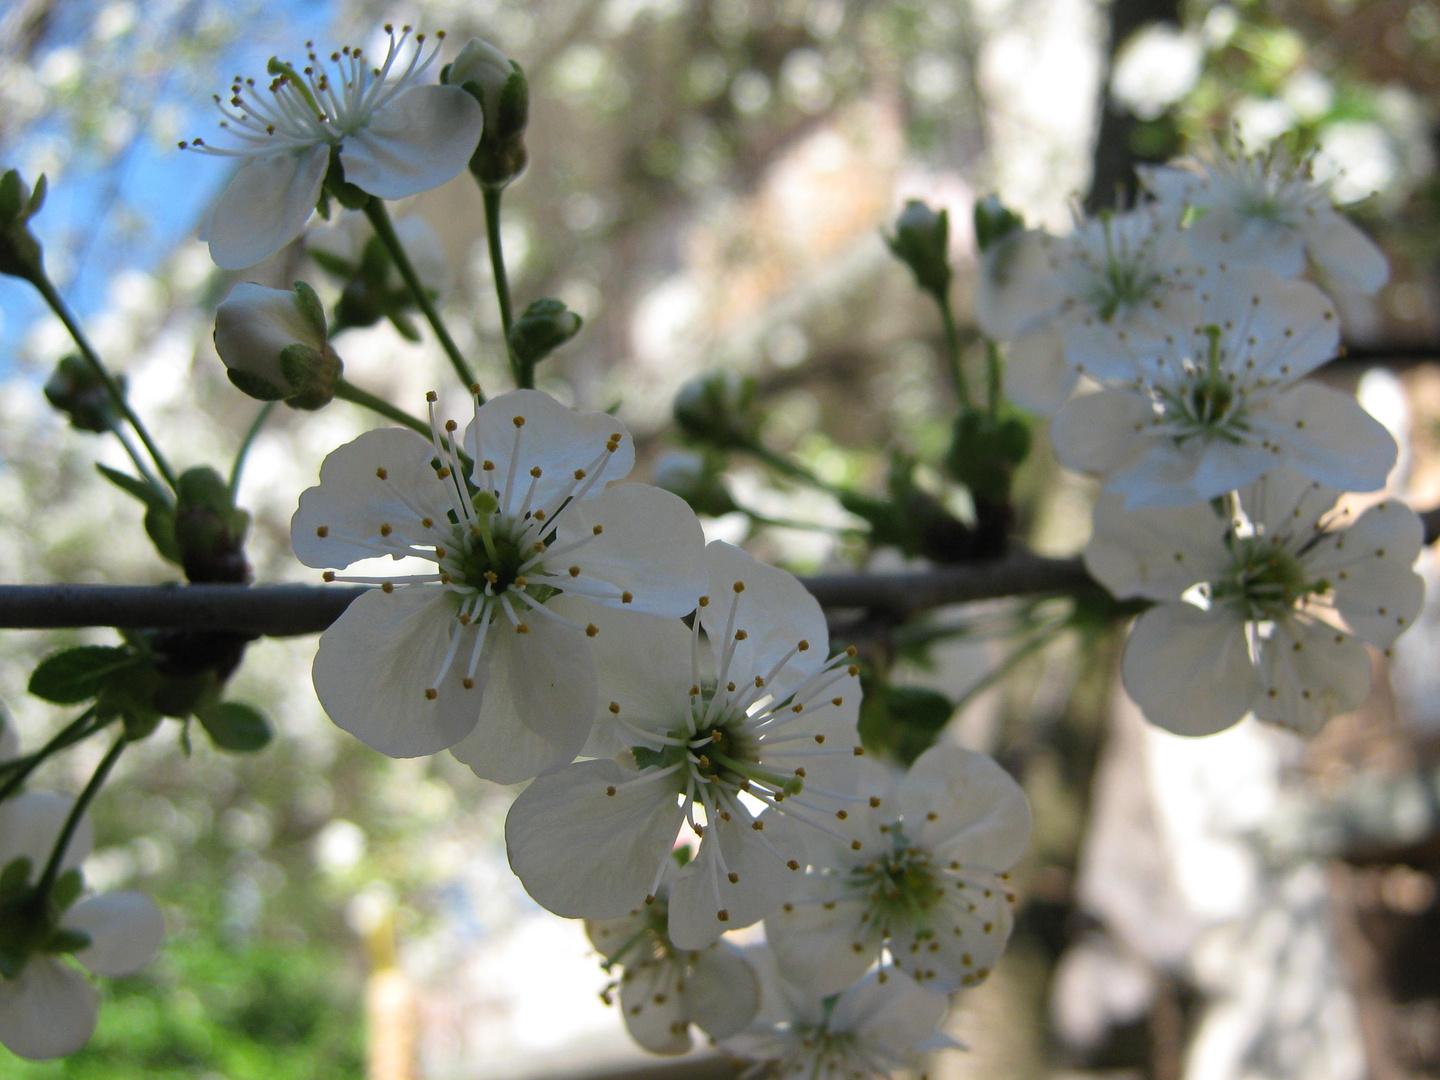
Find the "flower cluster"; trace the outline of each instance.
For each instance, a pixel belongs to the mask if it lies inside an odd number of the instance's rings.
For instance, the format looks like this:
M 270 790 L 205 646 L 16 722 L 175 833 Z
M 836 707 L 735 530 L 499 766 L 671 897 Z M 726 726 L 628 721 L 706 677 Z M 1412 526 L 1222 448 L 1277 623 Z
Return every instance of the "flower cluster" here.
M 1325 285 L 1373 294 L 1388 276 L 1381 252 L 1333 208 L 1326 186 L 1314 183 L 1308 165 L 1277 147 L 1259 155 L 1230 154 L 1145 172 L 1146 201 L 1126 212 L 1082 223 L 1066 238 L 1015 229 L 985 254 L 981 320 L 991 337 L 1010 339 L 1010 377 L 1016 394 L 1055 413 L 1050 432 L 1060 462 L 1103 481 L 1086 565 L 1115 595 L 1157 601 L 1133 627 L 1124 662 L 1124 683 L 1150 720 L 1175 732 L 1200 735 L 1226 728 L 1248 713 L 1311 734 L 1333 714 L 1357 706 L 1369 689 L 1369 661 L 1362 642 L 1385 649 L 1420 609 L 1422 582 L 1411 570 L 1422 536 L 1416 515 L 1394 500 L 1369 510 L 1346 530 L 1321 520 L 1341 493 L 1381 489 L 1398 453 L 1391 435 L 1350 396 L 1303 379 L 1339 352 L 1339 322 L 1330 298 L 1304 272 Z

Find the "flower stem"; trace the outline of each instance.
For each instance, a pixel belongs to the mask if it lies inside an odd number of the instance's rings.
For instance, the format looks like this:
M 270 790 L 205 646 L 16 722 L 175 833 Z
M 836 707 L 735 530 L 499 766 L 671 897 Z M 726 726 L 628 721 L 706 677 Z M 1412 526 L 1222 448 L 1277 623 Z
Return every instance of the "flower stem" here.
M 86 809 L 105 781 L 109 773 L 130 740 L 123 732 L 117 739 L 100 763 L 70 812 L 66 820 L 38 884 L 34 895 L 42 899 L 48 897 L 56 879 L 65 853 Z
M 271 401 L 264 404 L 255 417 L 248 429 L 236 453 L 228 484 L 228 489 L 232 503 L 236 497 L 246 458 L 254 440 L 276 406 L 277 402 Z
M 829 484 L 805 466 L 766 447 L 757 440 L 753 440 L 742 443 L 738 448 L 770 466 L 781 474 L 804 483 L 838 497 L 849 493 L 845 489 Z
M 940 309 L 945 332 L 947 357 L 962 411 L 969 412 L 973 407 L 961 357 L 958 331 L 948 297 L 936 294 L 935 298 Z
M 986 344 L 988 407 L 990 416 L 993 420 L 998 417 L 1003 391 L 1003 361 L 998 343 L 987 339 Z
M 34 277 L 28 278 L 66 328 L 83 357 L 101 381 L 112 401 L 138 435 L 158 470 L 172 489 L 176 487 L 176 478 L 164 456 L 152 439 L 144 425 L 130 407 L 121 389 L 89 342 L 79 324 L 42 269 Z M 121 440 L 131 454 L 143 476 L 159 491 L 163 491 L 128 442 L 122 436 Z
M 466 360 L 453 340 L 418 276 L 395 232 L 384 203 L 381 199 L 372 196 L 362 209 L 388 251 L 417 304 L 434 331 L 464 387 L 484 399 L 478 388 L 478 383 Z
M 54 736 L 40 749 L 26 756 L 0 764 L 0 774 L 8 774 L 0 788 L 0 802 L 10 797 L 37 767 L 55 753 L 84 739 L 108 725 L 111 721 L 107 719 L 91 725 L 97 711 L 93 706 L 83 712 L 74 720 Z
M 509 347 L 509 337 L 513 321 L 513 310 L 503 252 L 500 228 L 500 214 L 503 188 L 482 185 L 488 248 L 507 351 L 517 388 L 533 388 L 533 367 L 520 364 Z
M 432 434 L 429 423 L 405 412 L 381 398 L 358 387 L 342 377 L 335 382 L 335 396 L 371 410 L 388 419 L 412 429 L 429 440 Z
M 757 525 L 796 530 L 821 532 L 839 536 L 868 537 L 870 530 L 852 527 L 828 525 L 791 519 L 771 517 L 742 507 L 741 512 Z

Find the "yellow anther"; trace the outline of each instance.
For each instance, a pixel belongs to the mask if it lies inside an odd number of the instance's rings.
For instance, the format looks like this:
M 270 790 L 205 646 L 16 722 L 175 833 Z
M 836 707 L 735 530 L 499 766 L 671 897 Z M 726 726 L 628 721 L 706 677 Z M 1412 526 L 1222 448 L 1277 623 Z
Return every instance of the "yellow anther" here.
M 423 527 L 427 529 L 433 527 L 434 523 L 433 519 L 426 517 L 421 521 Z
M 519 623 L 516 627 L 517 634 L 528 634 L 530 631 L 528 624 L 523 623 Z
M 585 469 L 576 469 L 573 474 L 575 481 L 583 480 L 587 475 Z
M 710 601 L 708 596 L 700 596 L 697 601 L 698 607 L 703 608 L 708 606 Z
M 540 478 L 542 475 L 542 469 L 538 466 L 534 466 L 530 471 L 530 475 L 534 478 Z
M 322 526 L 317 527 L 316 532 L 317 537 L 321 538 L 325 538 L 328 536 L 329 532 L 328 526 Z
M 811 648 L 807 639 L 801 639 L 797 644 L 797 650 L 801 652 L 807 651 Z
M 513 417 L 512 421 L 515 427 L 518 428 L 523 427 L 526 422 L 524 417 L 518 415 Z
M 329 583 L 335 581 L 336 576 L 334 571 L 327 570 L 322 573 L 322 581 Z
M 581 567 L 577 565 L 572 565 L 568 570 L 569 575 L 573 578 L 575 578 L 579 576 L 581 572 Z
M 592 529 L 592 534 L 599 537 L 603 532 L 603 526 L 597 523 Z
M 739 874 L 733 871 L 728 873 L 727 878 L 731 884 L 739 884 Z
M 394 592 L 394 583 L 387 581 L 382 584 L 381 588 L 383 593 L 389 594 Z
M 617 789 L 614 785 L 609 785 L 611 786 L 607 786 L 606 791 L 607 796 L 615 796 Z M 647 898 L 647 903 L 652 901 Z
M 599 628 L 594 624 L 592 623 L 587 625 L 585 630 L 587 637 L 594 638 L 599 632 Z
M 733 591 L 737 594 L 743 593 L 745 589 L 745 585 L 743 581 L 736 581 L 733 586 Z
M 438 690 L 434 688 L 428 688 L 424 691 L 424 695 L 427 700 L 435 700 L 438 696 Z
M 467 690 L 475 689 L 475 679 L 468 677 L 462 678 L 462 687 Z
M 456 422 L 452 418 L 451 420 L 447 420 L 444 426 L 446 431 L 451 434 L 456 431 L 458 426 Z
M 629 604 L 633 602 L 633 595 L 627 591 L 623 591 L 621 595 L 621 600 L 622 604 Z
M 427 392 L 425 396 L 427 402 L 434 403 L 438 400 L 438 394 L 433 390 Z
M 376 474 L 377 478 L 384 480 L 388 479 L 388 471 L 383 467 L 378 467 L 376 470 Z
M 381 523 L 379 530 L 379 534 L 383 537 L 388 537 L 392 535 L 393 531 L 393 527 L 388 523 Z
M 613 714 L 618 714 L 620 711 L 620 707 L 617 702 L 611 701 L 608 706 L 608 710 Z

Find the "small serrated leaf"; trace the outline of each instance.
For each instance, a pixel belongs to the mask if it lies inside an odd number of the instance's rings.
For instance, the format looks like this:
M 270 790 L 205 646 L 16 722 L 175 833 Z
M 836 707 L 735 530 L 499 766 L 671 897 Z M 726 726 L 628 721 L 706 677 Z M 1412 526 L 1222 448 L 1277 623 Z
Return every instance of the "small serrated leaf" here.
M 241 753 L 255 752 L 263 748 L 271 741 L 272 735 L 271 727 L 264 715 L 252 707 L 238 702 L 224 702 L 196 712 L 196 716 L 215 745 L 220 749 Z
M 59 704 L 74 704 L 94 698 L 111 679 L 141 663 L 141 659 L 126 648 L 107 646 L 81 646 L 48 656 L 34 671 L 28 683 L 29 692 L 45 700 Z

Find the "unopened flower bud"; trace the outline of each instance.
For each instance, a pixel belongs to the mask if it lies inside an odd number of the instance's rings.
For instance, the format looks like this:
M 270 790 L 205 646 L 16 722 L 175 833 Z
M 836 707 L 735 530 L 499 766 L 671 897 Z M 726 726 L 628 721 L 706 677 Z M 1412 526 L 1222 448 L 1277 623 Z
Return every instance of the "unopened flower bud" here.
M 511 351 L 522 364 L 532 367 L 577 334 L 583 324 L 580 316 L 569 310 L 563 302 L 553 299 L 541 299 L 531 303 L 512 325 L 508 340 Z
M 756 388 L 754 379 L 718 372 L 691 380 L 680 388 L 673 405 L 673 415 L 678 425 L 687 435 L 720 448 L 747 446 L 754 442 L 760 425 L 760 418 L 754 407 Z
M 918 200 L 909 200 L 896 221 L 896 233 L 886 241 L 894 255 L 910 267 L 920 287 L 940 299 L 946 296 L 952 275 L 948 263 L 948 212 L 944 209 L 937 212 Z
M 319 299 L 308 285 L 297 281 L 294 292 L 268 288 L 250 283 L 240 283 L 217 309 L 214 336 L 215 348 L 226 366 L 229 379 L 241 391 L 260 400 L 284 400 L 294 408 L 316 409 L 330 402 L 342 368 L 341 360 L 328 345 L 325 317 Z
M 29 190 L 15 170 L 11 169 L 0 176 L 0 273 L 33 281 L 43 278 L 41 246 L 29 230 L 28 221 L 38 213 L 44 201 L 46 190 L 46 181 L 43 175 L 39 177 L 33 190 Z
M 984 253 L 1014 232 L 1023 228 L 1023 218 L 1003 204 L 997 195 L 993 193 L 976 202 L 973 213 L 976 243 L 980 252 Z
M 442 74 L 442 81 L 466 89 L 481 105 L 484 116 L 484 130 L 478 147 L 470 163 L 471 171 L 484 186 L 499 188 L 506 185 L 523 171 L 529 158 L 522 138 L 528 121 L 528 83 L 520 66 L 491 44 L 472 38 Z
M 726 488 L 718 469 L 706 456 L 691 452 L 678 451 L 664 454 L 651 469 L 651 483 L 681 497 L 698 513 L 720 516 L 740 509 Z
M 71 424 L 78 430 L 100 433 L 112 430 L 116 420 L 115 406 L 103 379 L 95 370 L 77 355 L 68 355 L 61 360 L 44 386 L 44 394 L 53 407 L 69 416 Z M 124 392 L 124 376 L 115 376 L 115 383 Z
M 242 547 L 251 522 L 248 513 L 234 505 L 233 496 L 226 481 L 212 468 L 202 465 L 183 472 L 178 480 L 174 532 L 187 578 L 194 583 L 242 583 L 248 581 L 250 572 Z

